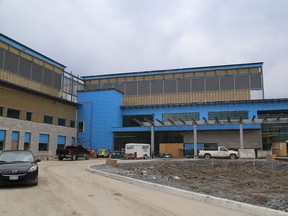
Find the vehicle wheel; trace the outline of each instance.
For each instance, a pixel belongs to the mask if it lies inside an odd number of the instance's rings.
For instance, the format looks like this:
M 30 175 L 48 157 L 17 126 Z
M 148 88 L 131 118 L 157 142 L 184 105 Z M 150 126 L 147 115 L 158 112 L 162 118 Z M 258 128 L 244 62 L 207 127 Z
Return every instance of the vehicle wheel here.
M 72 155 L 71 160 L 74 160 L 72 161 L 76 160 L 76 155 Z
M 33 186 L 39 185 L 38 184 L 38 178 L 37 181 L 31 184 Z
M 231 154 L 230 157 L 231 160 L 235 160 L 236 159 L 236 155 L 235 154 Z
M 62 161 L 63 159 L 63 157 L 58 157 L 59 161 Z
M 209 154 L 205 154 L 204 157 L 207 161 L 208 160 L 211 158 L 211 155 Z

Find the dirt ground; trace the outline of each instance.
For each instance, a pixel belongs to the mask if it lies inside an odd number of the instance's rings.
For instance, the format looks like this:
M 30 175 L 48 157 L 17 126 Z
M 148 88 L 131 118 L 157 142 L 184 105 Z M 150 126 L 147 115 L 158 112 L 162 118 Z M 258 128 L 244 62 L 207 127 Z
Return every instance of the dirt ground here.
M 162 160 L 151 160 L 151 162 L 123 163 L 118 163 L 117 168 L 107 168 L 112 172 L 130 177 L 183 189 L 191 191 L 228 199 L 288 212 L 288 162 L 275 161 L 271 162 L 264 160 L 222 160 L 218 159 L 204 160 L 178 160 L 164 159 Z

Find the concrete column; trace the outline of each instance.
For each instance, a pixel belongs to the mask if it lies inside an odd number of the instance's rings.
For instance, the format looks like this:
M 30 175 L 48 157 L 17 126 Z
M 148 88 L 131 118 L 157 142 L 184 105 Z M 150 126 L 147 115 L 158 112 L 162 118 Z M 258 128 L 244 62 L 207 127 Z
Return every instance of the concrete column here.
M 240 125 L 240 149 L 244 149 L 244 145 L 243 134 L 243 123 L 240 123 L 239 127 Z
M 197 152 L 198 152 L 197 136 L 197 126 L 195 123 L 193 127 L 194 137 L 194 158 L 198 158 Z
M 155 137 L 154 132 L 154 125 L 151 125 L 151 157 L 154 158 L 155 156 L 155 146 L 154 142 L 155 138 L 154 135 Z

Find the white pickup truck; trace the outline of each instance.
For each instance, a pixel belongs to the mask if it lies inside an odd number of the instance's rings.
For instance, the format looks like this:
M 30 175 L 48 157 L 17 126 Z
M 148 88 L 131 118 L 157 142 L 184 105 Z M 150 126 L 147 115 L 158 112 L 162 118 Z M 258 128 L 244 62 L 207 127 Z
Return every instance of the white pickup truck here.
M 208 160 L 209 159 L 212 157 L 213 158 L 229 158 L 234 160 L 235 159 L 239 157 L 239 155 L 238 151 L 230 150 L 229 150 L 223 146 L 219 146 L 218 149 L 219 150 L 200 150 L 198 155 L 199 157 L 203 157 Z

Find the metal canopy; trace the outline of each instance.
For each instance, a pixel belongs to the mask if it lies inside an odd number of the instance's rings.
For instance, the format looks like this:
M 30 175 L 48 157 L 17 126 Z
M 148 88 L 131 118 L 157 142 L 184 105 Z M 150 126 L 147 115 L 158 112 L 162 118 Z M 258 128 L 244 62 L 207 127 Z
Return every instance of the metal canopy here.
M 155 153 L 154 138 L 154 133 L 155 127 L 172 126 L 193 126 L 194 142 L 194 157 L 197 158 L 198 147 L 197 142 L 197 126 L 204 126 L 227 125 L 235 125 L 235 124 L 239 125 L 240 141 L 240 149 L 244 149 L 243 129 L 243 125 L 246 124 L 269 124 L 284 123 L 288 123 L 288 118 L 281 118 L 283 114 L 281 114 L 276 118 L 269 118 L 269 115 L 266 115 L 264 119 L 256 119 L 256 118 L 255 114 L 251 119 L 245 119 L 241 116 L 237 119 L 233 119 L 233 120 L 228 116 L 227 115 L 227 120 L 221 120 L 220 121 L 218 117 L 215 117 L 215 120 L 208 120 L 204 117 L 203 116 L 203 121 L 196 121 L 195 119 L 191 118 L 192 119 L 188 121 L 180 118 L 179 119 L 178 121 L 174 121 L 170 119 L 166 119 L 169 121 L 162 121 L 156 118 L 156 122 L 152 122 L 152 121 L 145 118 L 145 122 L 140 121 L 136 119 L 133 120 L 143 127 L 151 127 L 151 153 L 152 157 L 153 157 Z

